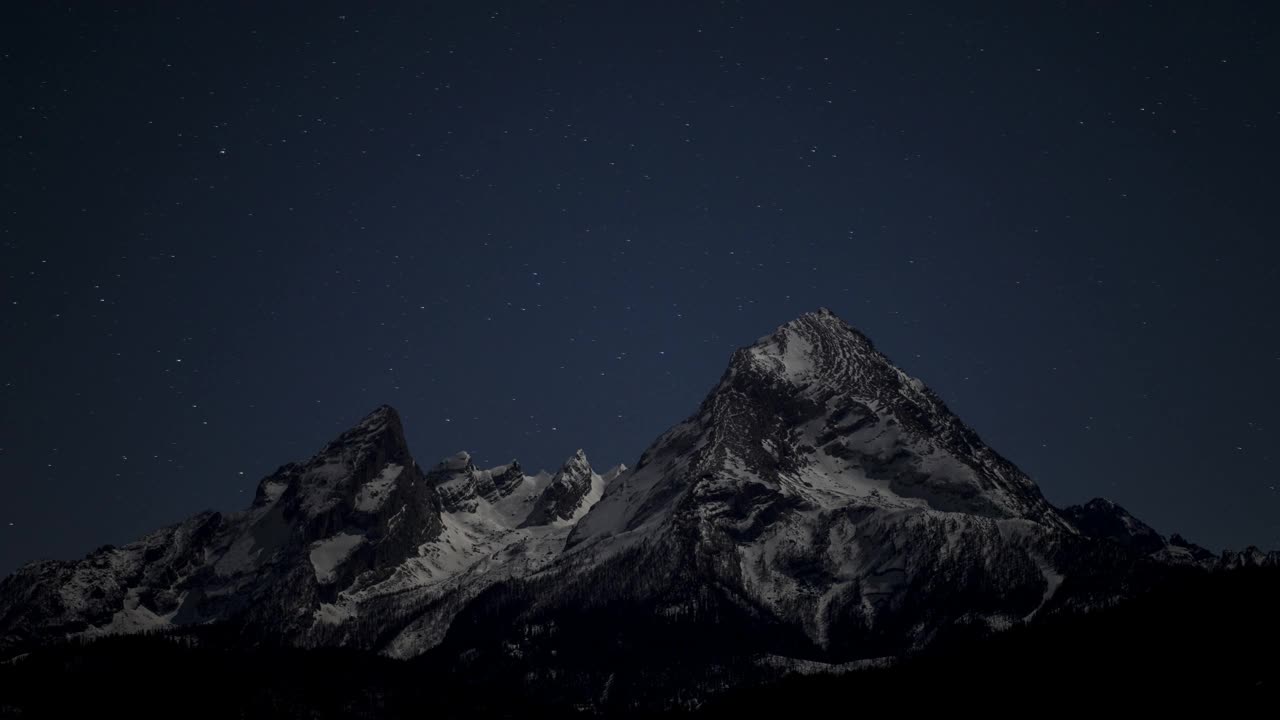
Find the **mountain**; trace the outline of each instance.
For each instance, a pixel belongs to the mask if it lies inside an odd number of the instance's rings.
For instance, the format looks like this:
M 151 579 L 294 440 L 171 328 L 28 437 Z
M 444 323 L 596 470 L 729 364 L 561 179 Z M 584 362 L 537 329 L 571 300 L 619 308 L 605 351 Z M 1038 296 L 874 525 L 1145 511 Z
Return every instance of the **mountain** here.
M 1194 564 L 1213 563 L 1216 559 L 1213 553 L 1204 548 L 1189 542 L 1177 534 L 1167 538 L 1114 502 L 1103 498 L 1095 498 L 1081 505 L 1070 506 L 1063 509 L 1063 514 L 1081 533 L 1090 537 L 1115 543 L 1135 552 L 1172 563 L 1190 563 Z
M 539 496 L 538 500 L 522 525 L 527 526 L 544 525 L 554 523 L 573 523 L 585 514 L 602 496 L 605 485 L 604 478 L 593 473 L 584 453 L 580 448 L 576 454 L 567 461 Z
M 0 641 L 9 646 L 46 636 L 110 634 L 209 622 L 237 616 L 249 623 L 274 626 L 282 635 L 293 636 L 310 618 L 299 608 L 323 608 L 338 588 L 373 584 L 423 542 L 440 533 L 439 503 L 406 449 L 401 422 L 393 410 L 383 406 L 326 446 L 308 462 L 287 464 L 260 482 L 253 504 L 245 511 L 229 514 L 206 512 L 120 548 L 104 546 L 80 562 L 44 562 L 26 566 L 0 584 Z
M 289 463 L 262 481 L 248 510 L 226 514 L 207 512 L 121 548 L 104 547 L 80 561 L 31 563 L 0 583 L 0 649 L 12 655 L 68 637 L 88 638 L 150 630 L 180 633 L 230 627 L 237 642 L 356 648 L 426 664 L 436 681 L 462 688 L 514 687 L 542 701 L 594 709 L 691 706 L 710 693 L 787 674 L 878 666 L 949 641 L 1115 606 L 1179 575 L 1235 567 L 1276 567 L 1278 558 L 1252 549 L 1219 557 L 1176 536 L 1167 539 L 1119 506 L 1101 499 L 1059 511 L 1024 473 L 988 446 L 922 383 L 899 370 L 861 334 L 825 309 L 804 315 L 734 353 L 723 376 L 692 415 L 657 438 L 634 465 L 597 474 L 580 449 L 554 473 L 526 474 L 518 462 L 481 470 L 464 451 L 425 470 L 410 455 L 396 411 L 382 406 L 304 463 Z
M 1051 600 L 1061 577 L 1053 562 L 1050 538 L 1075 532 L 1020 471 L 987 447 L 920 383 L 894 367 L 869 341 L 826 310 L 800 318 L 734 355 L 727 372 L 694 416 L 672 429 L 645 451 L 632 474 L 614 487 L 573 530 L 568 542 L 607 554 L 632 546 L 663 546 L 659 553 L 702 568 L 755 614 L 799 628 L 819 648 L 835 647 L 883 627 L 913 626 L 912 637 L 891 633 L 905 647 L 926 640 L 933 627 L 919 626 L 918 607 L 932 605 L 935 591 L 954 596 L 945 604 L 957 614 L 1002 623 L 1024 617 Z M 879 653 L 899 649 L 858 641 Z
M 0 583 L 0 648 L 23 648 L 54 638 L 108 635 L 234 621 L 260 634 L 303 645 L 338 644 L 380 649 L 393 655 L 414 654 L 438 640 L 450 616 L 448 604 L 431 604 L 445 594 L 456 604 L 494 580 L 538 568 L 556 556 L 569 529 L 565 523 L 598 497 L 605 483 L 579 450 L 554 478 L 544 473 L 526 477 L 517 462 L 481 471 L 464 451 L 424 471 L 409 453 L 398 413 L 383 405 L 304 463 L 289 463 L 261 481 L 250 509 L 236 513 L 206 512 L 123 547 L 104 546 L 78 562 L 51 561 L 29 564 Z M 388 616 L 405 613 L 408 607 L 418 614 L 401 636 L 386 636 Z M 585 482 L 589 490 L 572 499 L 564 490 Z M 549 510 L 566 517 L 530 517 Z
M 455 620 L 456 642 L 440 649 L 474 663 L 503 666 L 544 683 L 569 674 L 578 686 L 631 696 L 643 693 L 614 669 L 634 656 L 660 657 L 663 643 L 699 636 L 697 647 L 683 650 L 681 661 L 692 665 L 662 681 L 714 685 L 725 674 L 767 672 L 769 668 L 847 667 L 917 650 L 956 625 L 1000 629 L 1065 607 L 1102 605 L 1117 596 L 1114 589 L 1087 579 L 1143 561 L 1118 546 L 1094 544 L 1044 499 L 1032 482 L 955 417 L 935 394 L 891 364 L 865 337 L 826 310 L 803 316 L 734 354 L 727 371 L 693 416 L 664 433 L 573 527 L 562 559 L 541 572 L 504 585 L 501 595 L 482 599 Z M 595 667 L 577 667 L 561 657 L 595 656 Z M 1075 588 L 1068 575 L 1088 576 Z

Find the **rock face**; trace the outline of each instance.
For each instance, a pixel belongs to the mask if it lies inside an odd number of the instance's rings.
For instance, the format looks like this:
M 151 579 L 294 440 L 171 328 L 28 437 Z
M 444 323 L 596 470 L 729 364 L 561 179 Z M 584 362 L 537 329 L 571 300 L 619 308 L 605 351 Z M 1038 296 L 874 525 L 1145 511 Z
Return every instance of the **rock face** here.
M 1264 551 L 1254 546 L 1250 546 L 1241 551 L 1225 551 L 1217 562 L 1223 567 L 1231 569 L 1253 567 L 1280 568 L 1280 551 Z
M 566 462 L 553 478 L 524 522 L 525 526 L 541 525 L 575 521 L 589 510 L 603 493 L 605 479 L 593 472 L 583 451 L 579 449 L 575 455 Z
M 1027 476 L 989 447 L 920 382 L 897 369 L 862 335 L 825 309 L 803 316 L 734 354 L 727 370 L 693 415 L 657 438 L 635 465 L 597 474 L 579 450 L 554 474 L 526 475 L 518 463 L 480 470 L 464 452 L 422 471 L 407 450 L 398 415 L 387 406 L 377 410 L 305 463 L 286 465 L 261 482 L 251 508 L 233 514 L 204 513 L 123 548 L 103 548 L 80 561 L 31 564 L 0 583 L 0 647 L 13 652 L 58 637 L 225 623 L 301 645 L 353 645 L 404 658 L 429 652 L 447 667 L 466 666 L 472 677 L 571 688 L 589 705 L 604 695 L 639 696 L 650 685 L 678 686 L 692 676 L 716 687 L 759 669 L 862 662 L 909 652 L 959 628 L 997 629 L 1049 614 L 1110 604 L 1164 569 L 1276 564 L 1276 556 L 1253 550 L 1216 557 L 1176 536 L 1167 540 L 1112 502 L 1097 500 L 1059 512 Z M 638 658 L 669 669 L 614 676 L 611 671 Z

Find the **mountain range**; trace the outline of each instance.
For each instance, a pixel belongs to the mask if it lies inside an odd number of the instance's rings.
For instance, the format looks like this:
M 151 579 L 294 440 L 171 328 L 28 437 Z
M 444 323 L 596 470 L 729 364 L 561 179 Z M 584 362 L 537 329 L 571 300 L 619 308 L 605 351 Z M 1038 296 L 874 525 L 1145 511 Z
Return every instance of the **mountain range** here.
M 286 464 L 260 482 L 251 506 L 235 513 L 204 512 L 121 547 L 102 547 L 81 560 L 30 563 L 0 582 L 0 655 L 11 658 L 63 643 L 140 634 L 204 639 L 199 642 L 312 649 L 338 647 L 431 664 L 437 675 L 579 708 L 692 708 L 728 690 L 790 675 L 885 667 L 960 636 L 997 633 L 1056 618 L 1086 616 L 1137 599 L 1169 578 L 1280 566 L 1280 554 L 1250 549 L 1214 554 L 1176 535 L 1166 537 L 1104 498 L 1064 509 L 1052 506 L 1029 477 L 981 440 L 926 385 L 897 368 L 865 337 L 826 309 L 802 316 L 734 353 L 723 376 L 693 414 L 658 437 L 633 464 L 598 472 L 580 449 L 555 472 L 528 473 L 518 462 L 480 469 L 465 451 L 425 468 L 412 457 L 397 411 L 382 405 L 306 461 Z

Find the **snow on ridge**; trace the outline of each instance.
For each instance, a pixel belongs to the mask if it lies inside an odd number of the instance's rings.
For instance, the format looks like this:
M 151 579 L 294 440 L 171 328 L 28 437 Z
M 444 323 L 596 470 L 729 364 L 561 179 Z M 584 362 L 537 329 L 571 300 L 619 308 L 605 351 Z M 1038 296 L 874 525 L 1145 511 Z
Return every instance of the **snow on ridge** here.
M 607 484 L 611 482 L 629 470 L 628 466 L 621 463 L 614 466 L 601 475 L 603 481 Z
M 768 370 L 780 370 L 784 377 L 794 382 L 806 381 L 814 375 L 813 345 L 810 341 L 789 327 L 785 326 L 775 334 L 761 339 L 748 350 L 756 363 Z
M 781 358 L 787 376 L 796 379 L 804 379 L 810 377 L 814 372 L 813 351 L 813 345 L 805 338 L 798 334 L 789 334 L 786 339 L 786 346 Z
M 469 453 L 465 451 L 461 451 L 441 461 L 440 466 L 444 469 L 455 471 L 464 470 L 471 464 L 471 457 Z

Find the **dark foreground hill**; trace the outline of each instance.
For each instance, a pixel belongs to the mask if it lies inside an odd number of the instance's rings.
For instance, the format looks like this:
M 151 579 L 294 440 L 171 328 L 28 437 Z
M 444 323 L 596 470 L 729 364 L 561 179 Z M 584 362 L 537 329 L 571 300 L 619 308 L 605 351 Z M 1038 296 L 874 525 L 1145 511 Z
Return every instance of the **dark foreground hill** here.
M 891 666 L 862 669 L 838 675 L 791 675 L 775 681 L 749 680 L 695 708 L 671 709 L 657 698 L 602 703 L 592 708 L 556 701 L 547 687 L 534 684 L 504 684 L 483 673 L 472 674 L 437 656 L 398 661 L 355 650 L 270 647 L 209 631 L 179 636 L 145 635 L 122 636 L 50 646 L 0 667 L 0 717 L 216 717 L 343 718 L 641 716 L 660 714 L 705 717 L 822 717 L 824 712 L 950 710 L 963 713 L 996 701 L 988 712 L 999 715 L 1069 709 L 1109 712 L 1121 704 L 1153 709 L 1215 703 L 1219 712 L 1253 703 L 1260 710 L 1280 700 L 1280 571 L 1269 568 L 1244 568 L 1171 577 L 1162 587 L 1112 608 L 1081 615 L 1057 616 L 1000 632 L 957 633 Z M 686 649 L 678 644 L 663 650 L 676 658 Z

